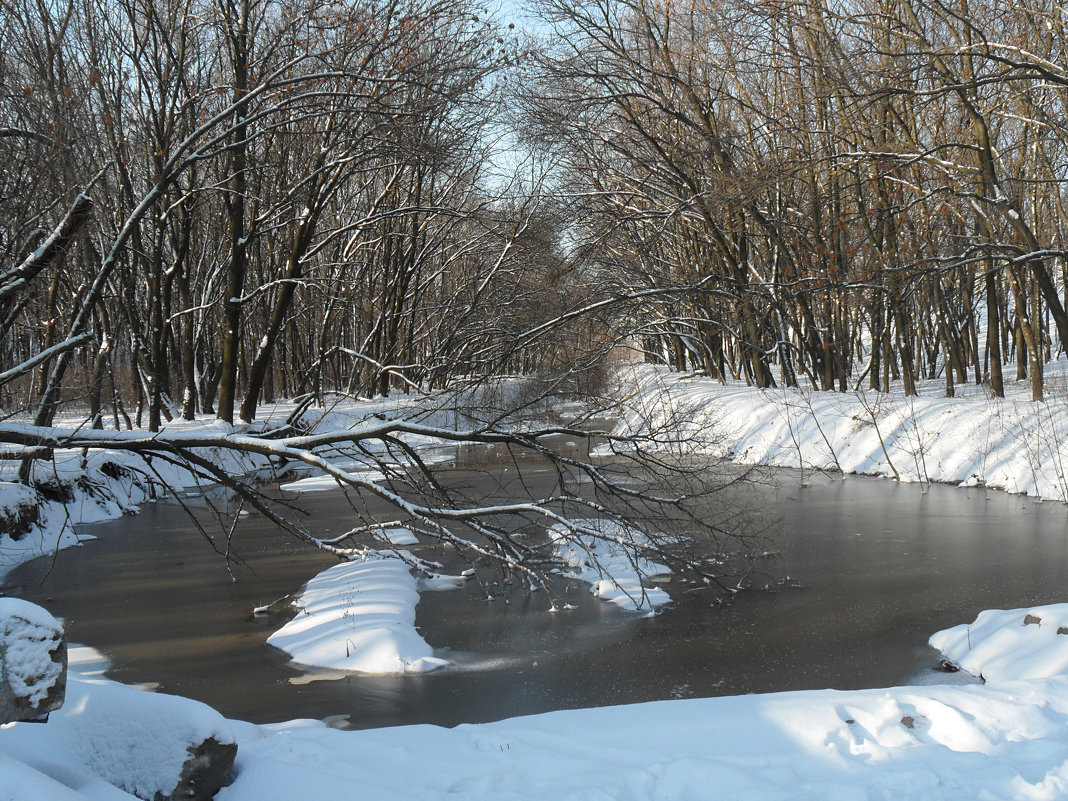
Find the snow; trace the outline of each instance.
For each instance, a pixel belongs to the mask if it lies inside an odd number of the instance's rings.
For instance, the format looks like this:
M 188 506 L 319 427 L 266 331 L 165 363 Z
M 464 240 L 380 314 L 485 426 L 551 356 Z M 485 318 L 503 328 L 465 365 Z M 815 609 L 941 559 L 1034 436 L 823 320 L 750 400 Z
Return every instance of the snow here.
M 298 493 L 304 493 L 337 490 L 342 486 L 338 479 L 330 475 L 314 475 L 292 482 L 285 483 L 279 486 L 283 490 Z M 357 472 L 347 470 L 345 475 L 355 481 L 375 482 L 384 479 L 383 473 L 376 470 L 365 470 Z
M 1055 604 L 1020 610 L 987 610 L 981 613 L 973 623 L 959 626 L 940 632 L 931 638 L 930 644 L 941 651 L 963 669 L 990 682 L 1024 679 L 1042 679 L 1068 675 L 1068 604 Z
M 365 557 L 333 566 L 313 578 L 295 604 L 298 610 L 297 616 L 268 638 L 267 643 L 289 653 L 295 663 L 324 668 L 374 674 L 423 673 L 446 666 L 450 662 L 433 656 L 432 649 L 414 629 L 415 609 L 419 598 L 415 579 L 406 563 L 396 556 L 385 553 L 372 552 Z
M 921 386 L 921 396 L 906 397 L 898 388 L 891 392 L 818 392 L 795 388 L 760 389 L 734 384 L 725 385 L 705 377 L 681 376 L 648 365 L 636 366 L 620 373 L 620 395 L 633 397 L 615 433 L 623 437 L 634 434 L 651 438 L 646 447 L 719 456 L 744 463 L 892 477 L 911 482 L 945 482 L 965 486 L 984 486 L 1068 503 L 1068 362 L 1064 359 L 1047 367 L 1048 400 L 1031 402 L 1027 381 L 1008 386 L 1006 399 L 991 398 L 982 387 L 958 387 L 957 398 L 943 397 L 941 384 Z
M 239 780 L 219 794 L 220 801 L 299 798 L 303 782 L 313 781 L 317 797 L 348 798 L 354 785 L 369 799 L 456 798 L 477 801 L 500 799 L 729 799 L 1056 798 L 1064 793 L 1068 745 L 1064 733 L 1068 703 L 1018 686 L 1002 689 L 940 687 L 917 693 L 906 689 L 847 693 L 830 691 L 678 701 L 561 712 L 449 730 L 426 726 L 347 733 L 302 724 L 239 735 Z M 1063 681 L 1045 689 L 1065 689 Z
M 0 800 L 130 799 L 130 788 L 147 793 L 167 782 L 178 755 L 172 741 L 212 732 L 239 742 L 235 782 L 218 794 L 219 801 L 264 801 L 301 798 L 444 799 L 479 801 L 702 799 L 1068 799 L 1068 650 L 1068 603 L 981 613 L 976 620 L 933 635 L 930 642 L 985 684 L 918 686 L 844 692 L 827 690 L 675 701 L 559 712 L 450 729 L 420 726 L 349 732 L 306 719 L 263 726 L 228 721 L 193 703 L 121 687 L 90 675 L 100 664 L 72 651 L 67 705 L 46 723 L 0 726 Z M 996 401 L 976 389 L 949 400 L 928 386 L 918 399 L 895 393 L 822 393 L 793 389 L 759 390 L 640 367 L 624 376 L 636 403 L 618 431 L 655 434 L 662 449 L 698 450 L 746 462 L 988 486 L 1068 501 L 1068 391 L 1051 392 L 1050 401 L 1035 404 L 1018 395 Z M 417 589 L 446 581 L 417 582 L 401 559 L 379 556 L 340 564 L 310 582 L 292 630 L 276 632 L 296 661 L 354 670 L 406 672 L 433 653 L 413 628 Z M 611 599 L 641 597 L 641 576 L 658 572 L 657 566 L 614 567 L 625 586 Z M 331 428 L 368 419 L 368 409 L 340 406 L 322 416 Z M 586 553 L 560 552 L 574 571 L 590 581 Z M 611 532 L 591 545 L 601 563 L 612 563 Z M 663 437 L 657 427 L 677 418 L 684 424 L 679 433 Z M 47 526 L 46 544 L 53 545 L 59 528 Z M 1054 388 L 1063 362 L 1048 372 Z M 142 502 L 135 488 L 126 502 Z M 648 603 L 660 589 L 646 587 Z
M 19 723 L 0 726 L 0 799 L 47 801 L 63 799 L 109 799 L 153 798 L 156 793 L 169 794 L 175 788 L 190 745 L 198 745 L 211 736 L 221 743 L 235 742 L 233 726 L 207 705 L 175 696 L 145 692 L 92 676 L 97 659 L 73 648 L 64 707 L 52 713 L 47 723 Z
M 40 606 L 17 598 L 0 597 L 0 619 L 14 627 L 23 626 L 27 629 L 50 633 L 63 632 L 58 620 Z M 9 634 L 16 630 L 15 628 L 8 629 Z
M 63 669 L 62 662 L 53 661 L 51 654 L 62 644 L 62 625 L 42 607 L 20 599 L 0 597 L 0 656 L 0 680 L 6 681 L 16 697 L 23 698 L 34 708 L 49 695 L 52 689 L 62 677 Z
M 568 575 L 590 583 L 593 596 L 627 609 L 653 614 L 657 608 L 670 602 L 670 597 L 662 588 L 646 586 L 644 579 L 671 573 L 668 567 L 649 561 L 613 540 L 624 539 L 617 523 L 605 520 L 574 520 L 576 526 L 589 532 L 577 538 L 567 535 L 567 531 L 559 525 L 550 528 L 549 535 L 554 544 L 554 557 L 563 564 Z
M 415 612 L 421 590 L 451 589 L 466 580 L 467 576 L 436 576 L 416 580 L 402 552 L 370 551 L 364 555 L 326 569 L 310 580 L 295 604 L 297 615 L 268 638 L 267 643 L 287 653 L 297 665 L 378 675 L 423 673 L 451 665 L 450 661 L 433 656 L 433 650 L 415 629 Z M 672 600 L 662 588 L 643 586 L 645 579 L 669 573 L 669 568 L 650 561 L 616 543 L 624 536 L 617 524 L 602 520 L 577 521 L 584 534 L 579 540 L 565 538 L 563 529 L 550 530 L 556 556 L 568 575 L 590 583 L 593 595 L 631 610 L 651 613 Z M 376 537 L 396 547 L 418 543 L 416 535 L 404 527 L 378 530 Z
M 419 537 L 408 529 L 401 527 L 395 528 L 384 528 L 373 531 L 373 535 L 376 539 L 394 546 L 400 547 L 416 545 L 419 543 Z

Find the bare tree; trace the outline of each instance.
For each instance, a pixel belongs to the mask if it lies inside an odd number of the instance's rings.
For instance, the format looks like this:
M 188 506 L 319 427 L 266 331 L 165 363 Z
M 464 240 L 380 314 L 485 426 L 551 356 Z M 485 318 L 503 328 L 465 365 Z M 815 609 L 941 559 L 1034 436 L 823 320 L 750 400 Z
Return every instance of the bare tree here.
M 366 549 L 375 530 L 404 525 L 544 586 L 555 562 L 546 527 L 558 525 L 570 538 L 608 538 L 636 561 L 648 551 L 723 584 L 736 569 L 723 563 L 728 550 L 746 554 L 744 531 L 708 502 L 708 492 L 737 480 L 716 466 L 700 465 L 663 435 L 617 441 L 594 416 L 610 412 L 606 405 L 547 425 L 552 397 L 594 397 L 601 368 L 639 298 L 605 293 L 566 245 L 568 208 L 529 183 L 488 176 L 504 89 L 503 72 L 516 57 L 515 44 L 464 0 L 292 4 L 286 0 L 120 0 L 115 4 L 88 0 L 61 6 L 14 6 L 14 44 L 5 54 L 1 136 L 13 168 L 3 176 L 16 189 L 38 184 L 44 201 L 5 205 L 0 227 L 9 264 L 0 283 L 8 336 L 25 343 L 0 374 L 0 384 L 24 384 L 28 413 L 0 429 L 5 458 L 22 461 L 22 480 L 33 484 L 45 472 L 34 467 L 59 449 L 127 451 L 152 460 L 178 462 L 201 478 L 222 483 L 310 545 L 344 556 Z M 337 538 L 318 537 L 244 479 L 226 472 L 210 454 L 232 451 L 323 469 L 351 495 L 355 516 L 352 530 Z M 423 457 L 417 439 L 491 447 L 510 460 L 542 460 L 552 479 L 522 495 L 470 499 Z M 451 409 L 454 424 L 370 418 L 342 431 L 315 428 L 316 405 L 333 396 L 399 391 L 422 395 L 428 415 Z M 196 436 L 164 423 L 200 408 L 238 427 Z M 240 424 L 259 416 L 260 400 L 303 393 L 290 419 Z M 337 468 L 330 459 L 342 450 L 386 477 L 377 482 Z M 565 443 L 592 440 L 617 446 L 599 458 Z M 369 497 L 388 505 L 392 515 L 370 515 L 362 504 Z M 60 412 L 84 416 L 87 425 L 58 426 Z M 111 389 L 112 426 L 103 417 L 105 382 Z M 512 369 L 528 378 L 501 384 L 498 377 Z M 751 352 L 751 370 L 765 370 L 763 355 Z M 585 522 L 593 517 L 617 522 L 606 530 Z

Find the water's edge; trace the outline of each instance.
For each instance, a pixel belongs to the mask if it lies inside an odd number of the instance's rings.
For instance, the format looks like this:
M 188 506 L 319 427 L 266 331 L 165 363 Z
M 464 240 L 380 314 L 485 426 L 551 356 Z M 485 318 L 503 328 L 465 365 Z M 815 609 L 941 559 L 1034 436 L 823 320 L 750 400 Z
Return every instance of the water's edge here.
M 136 516 L 88 528 L 99 540 L 60 555 L 50 575 L 41 561 L 22 566 L 7 577 L 22 597 L 40 602 L 67 621 L 69 638 L 101 649 L 113 659 L 112 678 L 201 699 L 231 717 L 263 722 L 302 717 L 343 719 L 356 728 L 424 722 L 451 725 L 559 709 L 663 699 L 799 689 L 880 687 L 944 676 L 925 669 L 936 661 L 925 640 L 936 630 L 973 619 L 978 610 L 1061 601 L 1068 585 L 1068 515 L 1063 507 L 983 489 L 898 484 L 879 479 L 806 473 L 804 487 L 795 471 L 775 470 L 773 484 L 760 489 L 760 516 L 781 522 L 777 556 L 770 570 L 791 578 L 794 589 L 743 593 L 729 606 L 715 607 L 683 585 L 670 585 L 674 605 L 654 619 L 630 616 L 574 588 L 575 611 L 550 615 L 546 597 L 521 593 L 488 603 L 479 587 L 423 594 L 416 623 L 429 642 L 459 662 L 459 668 L 422 676 L 384 677 L 353 676 L 309 683 L 263 640 L 287 618 L 284 603 L 270 616 L 253 616 L 252 608 L 293 592 L 333 560 L 299 544 L 254 515 L 242 522 L 235 551 L 246 563 L 227 566 L 171 502 L 153 503 Z M 319 492 L 301 499 L 322 531 L 344 526 L 352 512 L 341 497 Z

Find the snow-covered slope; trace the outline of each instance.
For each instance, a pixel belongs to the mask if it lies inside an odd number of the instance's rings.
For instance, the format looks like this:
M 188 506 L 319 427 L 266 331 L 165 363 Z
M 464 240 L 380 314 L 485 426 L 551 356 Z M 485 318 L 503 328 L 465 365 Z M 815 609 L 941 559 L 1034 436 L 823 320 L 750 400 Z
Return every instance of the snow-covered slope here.
M 704 377 L 687 377 L 643 364 L 620 372 L 620 395 L 629 397 L 626 412 L 615 433 L 645 435 L 659 440 L 659 447 L 687 451 L 697 450 L 751 464 L 887 476 L 906 481 L 946 482 L 968 486 L 981 485 L 1068 503 L 1068 393 L 1053 390 L 1045 402 L 1029 401 L 1028 387 L 1011 385 L 1006 399 L 993 399 L 980 387 L 961 388 L 955 398 L 942 397 L 939 386 L 924 386 L 920 396 L 906 397 L 900 392 L 816 392 L 797 388 L 758 389 L 738 384 L 724 385 Z M 1066 363 L 1051 366 L 1051 386 Z

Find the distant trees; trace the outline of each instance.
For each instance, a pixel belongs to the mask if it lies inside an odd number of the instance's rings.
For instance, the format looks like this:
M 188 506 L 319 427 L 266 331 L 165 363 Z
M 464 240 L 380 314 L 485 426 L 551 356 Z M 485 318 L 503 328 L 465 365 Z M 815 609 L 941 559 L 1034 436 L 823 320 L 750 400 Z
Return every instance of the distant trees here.
M 1068 338 L 1065 316 L 1064 165 L 1065 20 L 1059 8 L 1032 3 L 872 0 L 844 7 L 817 2 L 775 3 L 630 0 L 608 3 L 544 0 L 540 6 L 557 34 L 530 83 L 530 138 L 555 152 L 571 195 L 581 198 L 577 220 L 606 281 L 625 287 L 676 287 L 679 291 L 645 306 L 642 333 L 647 352 L 674 367 L 742 378 L 760 386 L 805 379 L 819 389 L 845 388 L 861 373 L 874 390 L 899 380 L 910 395 L 919 379 L 942 375 L 949 395 L 963 381 L 987 382 L 994 394 L 1003 394 L 1002 362 L 1015 358 L 1018 378 L 1031 375 L 1033 397 L 1042 397 L 1042 366 Z
M 609 407 L 589 408 L 556 420 L 544 397 L 595 390 L 604 359 L 623 333 L 660 337 L 659 320 L 687 320 L 701 336 L 679 329 L 675 342 L 699 349 L 705 329 L 743 346 L 747 368 L 770 382 L 771 358 L 760 346 L 767 303 L 748 291 L 745 192 L 706 202 L 700 215 L 664 219 L 656 242 L 642 219 L 593 245 L 625 268 L 634 235 L 648 239 L 646 273 L 636 283 L 622 273 L 609 280 L 574 222 L 605 215 L 595 202 L 547 189 L 545 169 L 509 176 L 494 161 L 514 100 L 506 86 L 528 51 L 468 0 L 0 0 L 0 410 L 0 459 L 21 464 L 20 479 L 36 486 L 39 498 L 67 498 L 76 490 L 45 461 L 59 451 L 82 456 L 81 491 L 102 494 L 90 470 L 119 481 L 161 483 L 156 464 L 175 464 L 222 486 L 307 543 L 342 557 L 364 552 L 375 535 L 400 526 L 449 544 L 473 560 L 488 559 L 531 587 L 544 586 L 558 565 L 544 531 L 551 525 L 596 561 L 599 540 L 638 564 L 649 555 L 733 594 L 762 551 L 738 505 L 707 498 L 745 479 L 745 472 L 685 459 L 676 432 L 644 431 L 621 442 L 601 425 Z M 307 465 L 334 477 L 354 509 L 353 527 L 338 534 L 308 531 L 291 508 L 255 488 L 225 454 L 260 456 L 258 463 Z M 507 487 L 503 469 L 499 497 L 475 498 L 415 446 L 482 445 L 516 465 L 523 458 L 543 468 Z M 371 414 L 337 430 L 320 430 L 311 407 L 337 393 L 350 397 L 444 390 L 419 409 L 429 423 Z M 669 125 L 650 119 L 648 153 L 666 152 L 681 165 L 673 189 L 683 197 L 705 178 L 691 163 L 693 143 Z M 716 278 L 706 294 L 676 291 L 674 271 L 688 268 L 675 247 L 715 261 Z M 290 418 L 256 422 L 263 401 L 295 399 Z M 234 428 L 165 427 L 167 420 L 211 414 Z M 708 304 L 699 313 L 664 317 L 662 309 L 685 306 L 694 296 Z M 738 304 L 739 338 L 718 309 Z M 498 383 L 511 372 L 545 380 Z M 611 455 L 589 457 L 594 436 Z M 108 461 L 89 468 L 88 454 L 103 451 Z M 708 120 L 705 150 L 720 131 Z M 338 454 L 366 469 L 341 469 Z M 715 154 L 726 171 L 732 154 Z
M 38 425 L 48 425 L 61 402 L 86 408 L 93 425 L 160 427 L 165 419 L 207 411 L 225 420 L 252 419 L 261 400 L 334 390 L 365 394 L 428 388 L 458 374 L 482 371 L 493 355 L 484 346 L 473 355 L 465 330 L 485 331 L 497 287 L 516 283 L 512 247 L 528 226 L 524 214 L 538 205 L 488 175 L 505 69 L 516 60 L 515 44 L 465 0 L 395 0 L 361 3 L 273 0 L 66 0 L 55 5 L 16 1 L 4 4 L 0 73 L 0 249 L 6 265 L 0 276 L 0 391 L 5 408 L 32 408 Z
M 1064 96 L 1068 83 L 1063 14 L 1038 2 L 873 0 L 842 7 L 816 0 L 792 3 L 540 0 L 551 35 L 537 49 L 500 30 L 467 0 L 312 0 L 61 0 L 56 4 L 5 0 L 0 44 L 0 403 L 47 426 L 63 403 L 76 403 L 94 427 L 161 426 L 166 419 L 203 413 L 252 421 L 261 402 L 282 396 L 427 391 L 453 378 L 501 371 L 565 370 L 578 341 L 604 351 L 615 337 L 631 337 L 653 360 L 764 386 L 799 383 L 840 391 L 861 380 L 876 391 L 941 376 L 947 393 L 963 382 L 984 382 L 1003 395 L 1005 362 L 1042 397 L 1044 365 L 1068 339 Z M 545 183 L 498 174 L 493 144 L 517 117 L 523 142 L 552 166 Z M 506 87 L 515 74 L 524 79 L 520 113 Z
M 1068 342 L 1068 192 L 1068 22 L 1061 8 L 1033 0 L 867 0 L 845 5 L 816 0 L 537 0 L 550 33 L 541 44 L 522 43 L 469 0 L 0 0 L 0 407 L 23 418 L 0 433 L 5 458 L 29 464 L 55 448 L 116 448 L 187 462 L 270 512 L 264 498 L 196 455 L 194 447 L 228 448 L 320 466 L 354 492 L 376 497 L 428 535 L 501 555 L 504 563 L 536 577 L 545 542 L 516 539 L 508 515 L 532 524 L 569 516 L 574 537 L 587 536 L 580 514 L 649 522 L 674 516 L 714 543 L 728 535 L 694 500 L 724 480 L 671 460 L 617 453 L 624 469 L 610 477 L 599 464 L 552 451 L 557 438 L 583 437 L 582 426 L 503 430 L 501 408 L 462 431 L 388 422 L 311 439 L 290 428 L 194 438 L 115 435 L 119 428 L 158 431 L 168 419 L 209 413 L 228 423 L 254 420 L 265 400 L 426 392 L 500 373 L 542 374 L 571 390 L 591 387 L 613 345 L 624 340 L 660 363 L 762 386 L 807 384 L 822 390 L 901 388 L 914 395 L 921 380 L 941 379 L 948 395 L 969 381 L 1004 395 L 1006 363 L 1042 398 L 1044 367 Z M 446 487 L 403 440 L 422 436 L 492 445 L 552 461 L 559 482 L 535 503 L 471 503 Z M 325 465 L 322 451 L 345 447 L 390 473 L 385 485 Z M 532 175 L 502 175 L 495 142 L 515 134 L 541 168 Z M 342 538 L 314 543 L 343 554 L 377 524 L 366 520 Z M 85 426 L 52 429 L 62 409 L 84 416 Z M 713 574 L 714 555 L 688 556 L 690 568 Z
M 940 376 L 948 393 L 963 382 L 983 382 L 1002 395 L 1007 361 L 1041 398 L 1044 366 L 1068 336 L 1065 302 L 1065 24 L 1057 9 L 1032 3 L 869 0 L 846 8 L 816 1 L 789 3 L 542 0 L 541 11 L 554 32 L 535 59 L 466 0 L 292 3 L 288 0 L 73 0 L 44 4 L 4 3 L 0 53 L 0 328 L 0 401 L 46 425 L 65 401 L 85 407 L 93 426 L 161 425 L 168 418 L 204 413 L 251 420 L 264 399 L 333 390 L 369 394 L 430 389 L 457 375 L 546 368 L 577 337 L 601 341 L 628 334 L 655 360 L 766 386 L 803 381 L 821 389 L 846 389 L 861 376 L 873 390 Z M 555 167 L 552 191 L 495 175 L 491 159 L 507 115 L 506 78 L 526 63 L 521 137 Z M 556 344 L 521 348 L 516 337 L 561 313 L 575 322 Z M 573 313 L 587 304 L 601 312 L 581 325 Z

